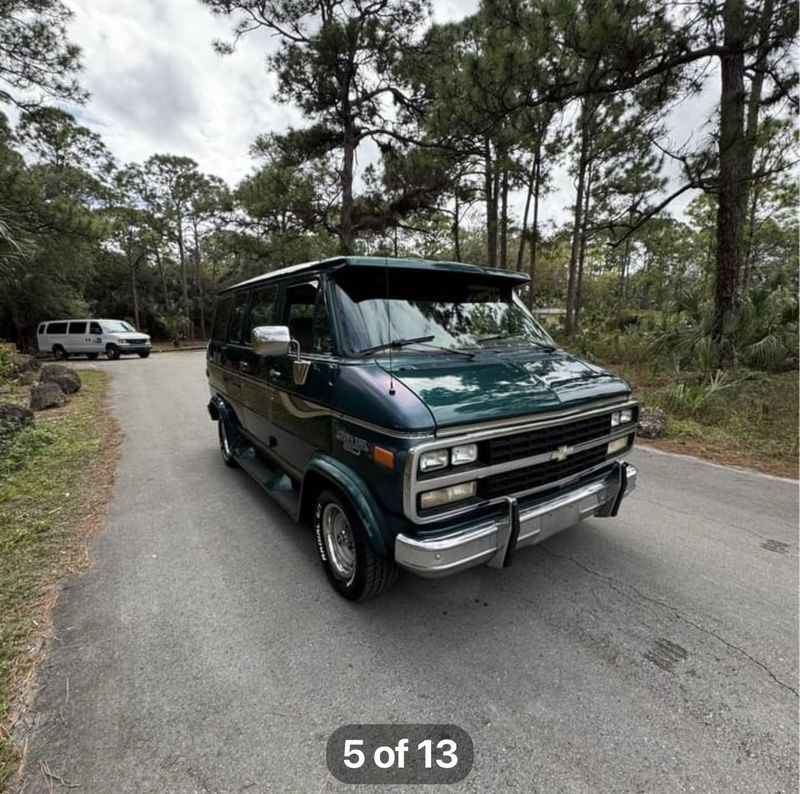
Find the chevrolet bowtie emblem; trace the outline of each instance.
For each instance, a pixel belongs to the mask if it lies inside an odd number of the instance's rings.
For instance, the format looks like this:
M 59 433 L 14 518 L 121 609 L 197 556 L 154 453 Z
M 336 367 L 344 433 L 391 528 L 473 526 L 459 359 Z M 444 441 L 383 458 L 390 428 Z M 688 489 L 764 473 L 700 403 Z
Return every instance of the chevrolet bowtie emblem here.
M 566 445 L 563 445 L 556 450 L 551 453 L 551 460 L 560 461 L 566 460 L 569 455 L 572 451 L 572 448 Z

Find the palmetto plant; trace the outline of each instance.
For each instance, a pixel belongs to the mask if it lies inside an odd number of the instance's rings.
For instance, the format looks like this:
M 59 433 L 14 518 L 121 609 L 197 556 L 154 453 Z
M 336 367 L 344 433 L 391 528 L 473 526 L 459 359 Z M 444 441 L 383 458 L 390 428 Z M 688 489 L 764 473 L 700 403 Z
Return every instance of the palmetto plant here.
M 706 407 L 710 405 L 722 392 L 734 389 L 744 382 L 753 378 L 753 374 L 745 371 L 734 374 L 730 371 L 717 370 L 701 383 L 676 383 L 662 389 L 658 392 L 659 402 L 666 408 L 696 416 Z
M 771 371 L 783 370 L 796 363 L 798 338 L 798 303 L 796 295 L 778 278 L 769 283 L 752 290 L 742 300 L 738 311 L 727 330 L 733 337 L 739 365 L 753 369 Z M 653 353 L 669 357 L 677 366 L 707 370 L 712 368 L 713 357 L 712 336 L 712 305 L 702 285 L 698 284 L 681 294 L 676 302 L 675 312 L 653 339 Z

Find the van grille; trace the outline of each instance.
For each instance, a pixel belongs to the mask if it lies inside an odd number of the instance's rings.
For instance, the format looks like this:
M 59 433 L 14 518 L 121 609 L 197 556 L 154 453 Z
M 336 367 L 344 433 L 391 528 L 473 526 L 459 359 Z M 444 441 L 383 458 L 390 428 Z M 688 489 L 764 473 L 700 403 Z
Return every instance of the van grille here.
M 541 454 L 565 446 L 575 446 L 608 435 L 611 431 L 611 412 L 606 414 L 569 423 L 488 440 L 483 445 L 481 460 L 489 465 Z
M 603 444 L 595 447 L 575 453 L 563 461 L 551 461 L 490 476 L 479 481 L 479 494 L 482 498 L 490 499 L 544 486 L 601 464 L 606 458 L 607 446 Z

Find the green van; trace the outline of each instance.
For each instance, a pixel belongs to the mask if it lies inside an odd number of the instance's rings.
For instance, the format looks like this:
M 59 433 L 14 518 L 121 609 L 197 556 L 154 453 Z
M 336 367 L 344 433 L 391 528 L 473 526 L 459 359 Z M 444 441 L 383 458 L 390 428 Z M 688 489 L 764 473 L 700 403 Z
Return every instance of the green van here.
M 359 257 L 341 257 L 291 267 L 240 283 L 220 292 L 207 357 L 211 418 L 216 421 L 223 460 L 250 473 L 294 518 L 313 522 L 319 558 L 332 585 L 344 597 L 356 600 L 376 595 L 394 583 L 399 567 L 427 577 L 445 576 L 476 565 L 509 567 L 517 548 L 538 543 L 590 516 L 614 516 L 636 483 L 637 469 L 622 460 L 633 444 L 639 412 L 627 382 L 558 348 L 514 293 L 528 278 L 523 274 L 458 263 Z

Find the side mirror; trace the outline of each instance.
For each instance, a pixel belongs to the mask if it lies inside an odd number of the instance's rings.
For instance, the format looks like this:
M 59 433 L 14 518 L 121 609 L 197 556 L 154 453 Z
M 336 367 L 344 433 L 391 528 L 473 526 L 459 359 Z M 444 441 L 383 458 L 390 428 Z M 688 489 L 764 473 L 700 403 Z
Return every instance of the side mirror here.
M 285 326 L 260 326 L 253 328 L 251 335 L 253 350 L 257 355 L 267 357 L 283 356 L 289 354 L 291 338 L 289 328 Z

